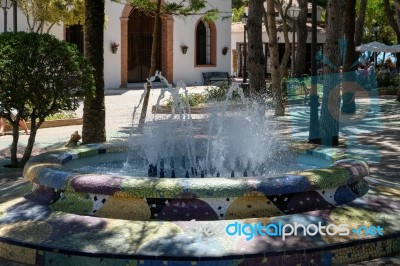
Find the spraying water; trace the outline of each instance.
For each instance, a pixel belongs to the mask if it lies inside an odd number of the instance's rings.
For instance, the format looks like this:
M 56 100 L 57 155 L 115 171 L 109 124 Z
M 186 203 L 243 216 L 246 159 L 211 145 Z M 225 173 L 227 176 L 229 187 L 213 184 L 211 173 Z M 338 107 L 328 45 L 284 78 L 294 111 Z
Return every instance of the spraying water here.
M 194 120 L 189 102 L 189 95 L 187 87 L 183 81 L 179 81 L 175 87 L 166 80 L 159 71 L 147 81 L 151 83 L 158 77 L 164 84 L 159 95 L 152 120 L 145 125 L 140 135 L 136 136 L 130 135 L 129 145 L 133 147 L 138 145 L 145 164 L 148 169 L 148 176 L 169 177 L 173 176 L 181 178 L 231 176 L 271 175 L 286 170 L 284 161 L 289 161 L 287 149 L 273 131 L 273 126 L 264 115 L 260 115 L 259 107 L 248 102 L 238 84 L 234 82 L 230 85 L 224 101 L 210 104 L 210 113 L 199 115 Z M 157 114 L 161 107 L 161 102 L 166 99 L 168 93 L 171 98 L 171 113 L 167 115 Z M 128 172 L 132 159 L 137 158 L 137 148 L 135 151 L 128 154 L 124 167 Z M 141 104 L 147 89 L 147 82 L 138 106 L 135 106 L 132 116 L 132 128 L 137 114 L 137 110 Z M 239 94 L 239 100 L 233 101 L 233 93 Z M 195 124 L 202 124 L 201 128 Z M 234 105 L 238 107 L 231 110 Z

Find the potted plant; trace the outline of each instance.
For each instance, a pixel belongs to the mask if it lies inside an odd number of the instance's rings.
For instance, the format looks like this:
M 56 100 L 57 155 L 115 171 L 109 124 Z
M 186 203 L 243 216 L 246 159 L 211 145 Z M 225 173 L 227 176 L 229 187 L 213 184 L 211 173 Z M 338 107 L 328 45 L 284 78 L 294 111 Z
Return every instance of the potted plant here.
M 113 54 L 116 54 L 119 46 L 120 45 L 114 42 L 112 42 L 111 45 L 111 49 Z

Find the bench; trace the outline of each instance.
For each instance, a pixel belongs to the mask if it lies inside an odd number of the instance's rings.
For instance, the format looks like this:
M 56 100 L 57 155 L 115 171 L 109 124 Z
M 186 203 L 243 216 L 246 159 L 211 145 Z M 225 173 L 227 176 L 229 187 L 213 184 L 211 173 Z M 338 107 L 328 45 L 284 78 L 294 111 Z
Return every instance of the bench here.
M 204 85 L 210 85 L 214 83 L 224 81 L 228 81 L 230 84 L 232 78 L 229 74 L 228 72 L 202 72 L 203 77 L 204 81 Z

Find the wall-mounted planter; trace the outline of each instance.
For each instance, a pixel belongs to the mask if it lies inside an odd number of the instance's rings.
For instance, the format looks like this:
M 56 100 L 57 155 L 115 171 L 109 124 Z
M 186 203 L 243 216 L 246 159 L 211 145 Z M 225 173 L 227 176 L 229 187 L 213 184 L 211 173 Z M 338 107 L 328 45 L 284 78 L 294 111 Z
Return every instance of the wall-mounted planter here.
M 113 54 L 116 54 L 118 50 L 119 44 L 118 44 L 114 42 L 112 43 L 111 44 L 111 50 Z
M 189 46 L 183 45 L 182 44 L 181 49 L 182 53 L 185 54 L 187 53 L 188 47 Z

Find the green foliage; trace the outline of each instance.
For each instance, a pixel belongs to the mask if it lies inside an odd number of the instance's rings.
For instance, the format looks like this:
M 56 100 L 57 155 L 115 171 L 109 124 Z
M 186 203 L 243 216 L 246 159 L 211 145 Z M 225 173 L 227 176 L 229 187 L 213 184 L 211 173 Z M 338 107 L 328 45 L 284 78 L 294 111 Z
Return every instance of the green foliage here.
M 206 97 L 205 95 L 206 102 L 221 102 L 225 100 L 230 86 L 228 82 L 224 82 L 219 86 L 213 87 L 205 89 L 206 93 Z M 235 90 L 232 95 L 232 99 L 234 102 L 240 100 L 240 96 Z
M 0 97 L 3 109 L 0 115 L 10 118 L 10 115 L 6 112 L 12 108 L 18 109 L 21 117 L 30 117 L 33 121 L 37 119 L 44 121 L 45 118 L 61 111 L 72 111 L 77 109 L 81 100 L 85 97 L 90 97 L 93 95 L 94 83 L 92 72 L 93 70 L 86 59 L 81 55 L 75 47 L 57 39 L 53 35 L 21 32 L 15 33 L 4 33 L 0 35 Z
M 201 93 L 189 93 L 187 96 L 187 98 L 186 97 L 184 94 L 179 94 L 181 102 L 186 103 L 186 101 L 188 97 L 189 106 L 198 106 L 204 104 L 206 101 L 205 95 Z M 172 106 L 173 104 L 173 99 L 171 96 L 167 101 L 167 106 Z
M 44 26 L 47 26 L 47 34 L 52 26 L 58 23 L 62 22 L 68 25 L 80 24 L 83 25 L 85 20 L 85 0 L 18 0 L 18 6 L 22 11 L 27 18 L 29 30 L 32 32 L 44 32 Z
M 366 18 L 364 24 L 365 30 L 363 36 L 363 43 L 366 43 L 370 42 L 375 41 L 375 34 L 372 27 L 376 24 L 378 24 L 380 28 L 377 41 L 382 42 L 388 44 L 393 44 L 397 43 L 396 39 L 396 35 L 393 30 L 388 23 L 387 16 L 383 7 L 383 0 L 368 0 L 368 4 L 366 10 Z M 395 10 L 393 1 L 390 1 L 392 9 Z M 357 13 L 359 6 L 359 1 L 357 1 Z
M 377 84 L 378 88 L 391 87 L 399 87 L 400 83 L 400 78 L 398 75 L 389 73 L 383 73 L 381 72 L 377 74 Z
M 240 22 L 242 17 L 244 13 L 244 7 L 240 7 L 238 8 L 232 8 L 232 22 Z
M 161 5 L 161 9 L 158 15 L 167 14 L 171 14 L 177 17 L 185 17 L 190 15 L 199 14 L 203 15 L 205 20 L 214 20 L 218 19 L 220 14 L 219 10 L 210 5 L 207 0 L 182 0 L 178 2 L 166 2 Z M 136 9 L 144 11 L 150 14 L 156 15 L 157 11 L 157 1 L 139 0 L 127 0 L 126 3 L 130 5 L 135 7 Z M 207 7 L 207 3 L 211 7 L 209 8 Z
M 63 111 L 49 116 L 45 119 L 48 121 L 55 120 L 66 119 L 70 119 L 76 117 L 76 116 L 75 112 L 71 111 Z
M 325 10 L 327 7 L 327 2 L 329 1 L 325 0 L 317 0 L 316 2 L 318 3 L 316 4 L 324 8 Z
M 287 79 L 286 82 L 286 95 L 290 97 L 291 96 L 309 95 L 307 94 L 309 93 L 311 86 L 311 79 L 308 75 L 304 75 L 300 78 L 295 78 Z
M 190 106 L 197 106 L 209 103 L 216 102 L 221 102 L 225 100 L 230 86 L 228 82 L 223 82 L 220 86 L 210 87 L 205 89 L 205 93 L 188 93 L 188 101 Z M 231 100 L 234 102 L 240 102 L 240 95 L 235 91 L 233 91 Z M 173 99 L 171 96 L 167 101 L 166 106 L 173 106 Z M 186 96 L 183 94 L 179 94 L 181 102 L 186 102 Z
M 240 0 L 232 0 L 232 8 L 238 9 L 244 6 L 244 2 L 246 1 Z
M 1 103 L 0 116 L 7 118 L 13 128 L 13 140 L 11 146 L 11 167 L 23 167 L 31 155 L 36 134 L 38 129 L 48 116 L 53 115 L 63 110 L 68 111 L 76 110 L 82 100 L 94 96 L 94 87 L 93 70 L 86 58 L 81 55 L 77 48 L 48 34 L 20 32 L 16 33 L 0 33 L 0 95 Z M 22 159 L 18 162 L 17 153 L 19 136 L 18 124 L 20 117 L 30 117 L 31 131 Z M 17 109 L 18 113 L 14 122 L 9 112 L 12 108 Z

